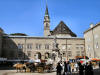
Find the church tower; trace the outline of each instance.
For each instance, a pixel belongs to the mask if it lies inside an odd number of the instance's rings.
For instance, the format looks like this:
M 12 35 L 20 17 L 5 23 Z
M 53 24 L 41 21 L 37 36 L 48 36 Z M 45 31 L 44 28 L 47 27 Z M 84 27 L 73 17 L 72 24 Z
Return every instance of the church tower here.
M 46 3 L 46 9 L 44 19 L 44 36 L 50 36 L 51 35 L 50 32 L 50 19 L 48 11 L 48 7 Z

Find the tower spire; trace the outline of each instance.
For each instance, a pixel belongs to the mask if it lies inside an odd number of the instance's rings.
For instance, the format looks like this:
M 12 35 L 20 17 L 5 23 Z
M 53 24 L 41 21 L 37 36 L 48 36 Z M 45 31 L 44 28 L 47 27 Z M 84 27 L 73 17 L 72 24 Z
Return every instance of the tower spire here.
M 45 16 L 49 16 L 48 8 L 47 1 L 47 0 L 46 1 L 46 7 Z
M 46 9 L 44 19 L 43 23 L 44 21 L 44 36 L 49 36 L 50 34 L 50 21 L 48 9 L 47 2 L 47 0 L 46 1 Z

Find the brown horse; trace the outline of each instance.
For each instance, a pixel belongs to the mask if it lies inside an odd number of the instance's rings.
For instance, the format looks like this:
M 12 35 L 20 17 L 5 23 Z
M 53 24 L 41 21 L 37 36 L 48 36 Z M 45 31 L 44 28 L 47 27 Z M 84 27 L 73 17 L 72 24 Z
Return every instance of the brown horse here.
M 13 67 L 15 67 L 18 73 L 19 71 L 22 72 L 23 72 L 24 69 L 26 73 L 26 64 L 22 64 L 16 63 L 18 64 L 14 64 Z

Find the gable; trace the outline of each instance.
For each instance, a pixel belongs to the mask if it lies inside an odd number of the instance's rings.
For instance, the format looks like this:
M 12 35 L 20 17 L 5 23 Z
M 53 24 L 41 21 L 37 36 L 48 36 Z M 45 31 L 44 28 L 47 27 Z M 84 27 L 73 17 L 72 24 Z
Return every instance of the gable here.
M 78 36 L 70 30 L 68 26 L 66 26 L 66 25 L 62 20 L 57 26 L 51 33 L 52 35 L 59 34 L 69 34 L 73 37 L 74 37 Z

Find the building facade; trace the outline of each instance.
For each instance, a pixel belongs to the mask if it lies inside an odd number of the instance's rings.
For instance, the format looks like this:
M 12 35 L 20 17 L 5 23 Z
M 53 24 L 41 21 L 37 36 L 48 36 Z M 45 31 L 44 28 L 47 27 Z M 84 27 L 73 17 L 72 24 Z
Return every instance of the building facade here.
M 3 42 L 4 42 L 3 45 L 3 57 L 10 59 L 29 59 L 27 58 L 31 59 L 31 58 L 35 59 L 39 58 L 40 59 L 47 59 L 52 57 L 53 53 L 54 41 L 54 37 L 49 36 L 47 37 L 39 37 L 23 36 L 8 36 L 10 37 L 5 36 Z M 84 56 L 84 39 L 82 38 L 65 38 L 67 37 L 63 38 L 65 37 L 61 38 L 59 37 L 56 39 L 58 44 L 59 44 L 58 46 L 60 50 L 60 52 L 62 56 L 62 58 L 67 59 L 67 58 L 70 59 L 74 59 L 76 55 L 77 56 Z
M 0 58 L 2 55 L 2 44 L 3 34 L 3 30 L 4 29 L 0 28 Z
M 7 35 L 2 35 L 2 40 L 1 39 L 1 35 L 0 38 L 0 42 L 1 44 L 2 41 L 2 46 L 1 45 L 0 43 L 0 50 L 1 52 L 1 48 L 2 48 L 2 52 L 1 57 L 3 57 L 9 59 L 24 59 L 22 60 L 27 59 L 46 59 L 53 58 L 55 56 L 53 51 L 54 45 L 54 39 L 56 36 L 56 41 L 58 45 L 59 50 L 61 54 L 62 60 L 71 59 L 75 59 L 76 56 L 84 56 L 85 54 L 85 39 L 83 38 L 78 38 L 76 34 L 71 31 L 66 24 L 62 21 L 59 23 L 55 29 L 51 31 L 50 28 L 50 19 L 48 11 L 48 7 L 46 5 L 46 9 L 43 24 L 44 22 L 44 36 L 42 37 L 26 36 L 21 36 L 15 35 L 17 36 Z
M 0 56 L 1 58 L 2 50 L 2 35 L 0 33 Z
M 87 56 L 91 58 L 100 58 L 100 23 L 99 23 L 95 25 L 91 24 L 89 29 L 84 32 L 85 44 L 86 48 L 85 46 L 86 54 Z

